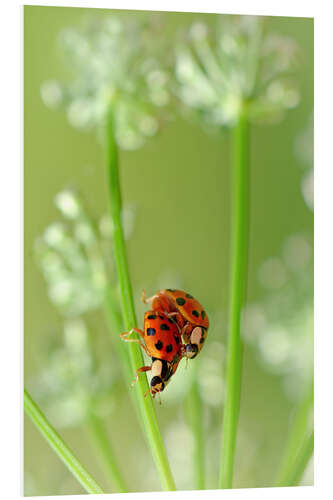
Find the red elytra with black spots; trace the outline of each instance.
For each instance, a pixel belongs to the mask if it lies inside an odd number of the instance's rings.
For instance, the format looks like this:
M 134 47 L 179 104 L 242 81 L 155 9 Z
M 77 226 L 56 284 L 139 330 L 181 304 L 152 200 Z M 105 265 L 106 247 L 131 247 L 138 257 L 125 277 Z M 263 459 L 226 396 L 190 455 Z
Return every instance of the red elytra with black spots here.
M 173 374 L 174 373 L 182 356 L 181 351 L 182 343 L 179 329 L 175 321 L 171 318 L 169 318 L 163 313 L 151 310 L 146 312 L 144 318 L 144 341 L 151 357 L 167 361 L 174 364 Z
M 209 322 L 208 315 L 200 303 L 190 294 L 184 291 L 175 289 L 164 289 L 156 293 L 152 301 L 152 309 L 157 312 L 176 313 L 173 317 L 182 331 L 183 340 L 186 343 L 190 342 L 191 334 L 196 326 L 202 328 L 201 338 L 197 344 L 200 353 L 206 339 Z

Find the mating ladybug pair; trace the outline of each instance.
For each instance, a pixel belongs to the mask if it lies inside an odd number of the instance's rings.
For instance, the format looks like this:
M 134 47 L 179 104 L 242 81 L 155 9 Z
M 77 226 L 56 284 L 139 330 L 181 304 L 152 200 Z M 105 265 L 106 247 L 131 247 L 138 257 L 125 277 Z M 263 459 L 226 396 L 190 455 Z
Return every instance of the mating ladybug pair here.
M 205 341 L 209 324 L 208 316 L 198 301 L 191 295 L 181 290 L 165 289 L 146 299 L 144 291 L 142 297 L 143 303 L 152 303 L 152 309 L 146 312 L 144 318 L 144 331 L 134 328 L 128 332 L 121 334 L 121 338 L 126 341 L 138 343 L 152 359 L 152 366 L 143 366 L 136 371 L 136 378 L 133 384 L 137 381 L 140 372 L 152 371 L 152 378 L 150 384 L 150 391 L 153 397 L 164 389 L 171 377 L 176 371 L 181 358 L 193 359 L 201 350 Z M 141 339 L 130 339 L 126 338 L 134 331 L 140 335 Z

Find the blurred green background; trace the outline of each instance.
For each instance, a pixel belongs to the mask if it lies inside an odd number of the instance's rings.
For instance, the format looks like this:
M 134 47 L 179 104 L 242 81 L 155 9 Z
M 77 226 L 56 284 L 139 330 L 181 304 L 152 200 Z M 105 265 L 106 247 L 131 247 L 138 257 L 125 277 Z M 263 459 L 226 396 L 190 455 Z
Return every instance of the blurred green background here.
M 251 127 L 251 217 L 248 292 L 244 328 L 245 344 L 242 392 L 234 487 L 266 487 L 272 485 L 283 451 L 295 403 L 312 374 L 312 343 L 313 293 L 312 282 L 313 212 L 311 206 L 311 157 L 313 94 L 313 19 L 272 17 L 266 20 L 271 32 L 293 37 L 300 47 L 300 62 L 296 74 L 301 96 L 300 105 L 277 124 Z M 134 212 L 133 230 L 127 244 L 130 269 L 140 327 L 145 308 L 140 299 L 142 288 L 151 294 L 160 288 L 180 287 L 196 296 L 210 313 L 212 326 L 200 360 L 200 380 L 205 407 L 206 465 L 206 488 L 215 488 L 218 471 L 223 393 L 221 374 L 225 349 L 230 205 L 228 136 L 226 132 L 208 133 L 180 113 L 164 123 L 159 133 L 137 151 L 120 153 L 121 177 L 124 204 Z M 24 193 L 25 323 L 24 360 L 25 384 L 82 462 L 103 485 L 107 483 L 84 425 L 79 422 L 58 418 L 55 407 L 43 405 L 41 384 L 54 348 L 63 342 L 63 317 L 50 302 L 46 285 L 35 256 L 35 242 L 49 224 L 62 218 L 52 200 L 63 188 L 76 188 L 92 218 L 97 221 L 108 211 L 108 195 L 102 154 L 94 133 L 79 132 L 70 126 L 63 111 L 47 109 L 40 98 L 41 83 L 50 79 L 66 79 L 67 75 L 62 56 L 56 42 L 60 29 L 79 25 L 88 15 L 109 16 L 113 11 L 87 9 L 24 6 Z M 131 491 L 160 490 L 160 485 L 122 379 L 103 315 L 98 309 L 86 315 L 85 319 L 96 345 L 97 356 L 102 352 L 116 372 L 112 395 L 106 398 L 105 421 L 119 461 Z M 163 404 L 156 409 L 178 489 L 193 489 L 193 476 L 191 461 L 192 438 L 182 406 L 191 369 L 186 370 L 182 367 L 163 394 Z M 27 419 L 25 425 L 25 495 L 49 495 L 82 493 L 81 488 Z M 163 13 L 164 27 L 163 36 L 171 45 L 178 28 L 199 20 L 213 26 L 216 16 L 207 14 Z M 303 477 L 303 484 L 313 484 L 311 463 Z

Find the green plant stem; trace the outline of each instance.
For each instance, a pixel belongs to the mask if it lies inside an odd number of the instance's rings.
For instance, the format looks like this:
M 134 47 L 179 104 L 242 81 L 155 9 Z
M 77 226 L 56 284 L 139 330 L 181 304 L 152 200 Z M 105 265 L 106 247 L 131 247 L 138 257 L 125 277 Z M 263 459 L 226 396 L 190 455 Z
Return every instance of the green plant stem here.
M 312 429 L 311 433 L 306 436 L 301 445 L 296 458 L 293 464 L 290 468 L 286 475 L 283 479 L 283 483 L 277 486 L 297 486 L 302 478 L 306 467 L 313 453 L 314 447 L 314 432 Z
M 195 486 L 197 490 L 201 490 L 205 489 L 205 472 L 204 453 L 205 443 L 203 431 L 203 419 L 202 402 L 199 391 L 197 372 L 197 365 L 195 371 L 194 380 L 189 394 L 185 404 L 185 408 L 186 412 L 194 438 L 194 451 L 193 455 L 194 473 Z
M 95 414 L 91 411 L 88 421 L 88 429 L 98 451 L 102 463 L 105 469 L 107 476 L 111 480 L 116 492 L 120 492 L 123 493 L 128 491 L 123 477 L 118 466 L 112 446 L 105 427 L 102 420 Z
M 240 333 L 240 326 L 241 312 L 245 296 L 247 276 L 248 231 L 249 191 L 249 124 L 245 109 L 243 109 L 239 116 L 238 120 L 231 132 L 232 138 L 232 168 L 231 177 L 232 181 L 231 200 L 231 246 L 230 253 L 231 263 L 229 293 L 229 314 L 226 377 L 226 395 L 224 407 L 222 438 L 221 463 L 219 483 L 219 488 L 232 488 L 234 461 L 240 400 L 242 364 L 242 355 L 243 345 Z
M 116 265 L 120 286 L 122 310 L 125 327 L 128 331 L 137 325 L 130 279 L 127 260 L 121 213 L 122 206 L 118 164 L 118 159 L 117 148 L 115 143 L 113 125 L 113 118 L 110 112 L 107 117 L 106 124 L 104 128 L 104 141 L 108 174 L 110 201 L 110 209 L 113 231 L 113 243 Z M 146 375 L 141 374 L 135 388 L 136 399 L 147 438 L 155 464 L 159 474 L 162 486 L 164 490 L 176 490 L 175 485 L 172 475 L 163 441 L 158 424 L 155 411 L 149 391 Z M 143 358 L 140 348 L 133 343 L 129 343 L 128 346 L 133 376 L 137 369 L 144 365 Z M 143 397 L 146 391 L 148 391 L 147 397 Z
M 67 446 L 59 435 L 49 422 L 26 390 L 24 390 L 24 407 L 25 411 L 40 432 L 69 470 L 88 493 L 95 494 L 100 494 L 105 492 L 102 489 L 83 466 Z
M 308 433 L 310 416 L 313 409 L 313 382 L 312 382 L 305 396 L 298 405 L 296 409 L 291 428 L 288 435 L 287 443 L 278 474 L 276 482 L 276 486 L 287 486 L 288 477 L 294 466 L 295 460 L 304 443 L 304 438 Z

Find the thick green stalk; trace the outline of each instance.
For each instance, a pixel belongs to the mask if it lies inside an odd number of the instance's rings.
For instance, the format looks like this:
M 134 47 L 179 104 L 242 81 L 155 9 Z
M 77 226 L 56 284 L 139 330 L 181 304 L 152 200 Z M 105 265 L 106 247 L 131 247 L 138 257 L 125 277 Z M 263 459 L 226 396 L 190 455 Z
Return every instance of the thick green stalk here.
M 205 442 L 203 430 L 203 420 L 202 401 L 200 397 L 197 375 L 197 365 L 196 367 L 196 372 L 194 376 L 194 380 L 190 392 L 186 401 L 185 408 L 194 439 L 194 451 L 193 456 L 194 474 L 195 486 L 197 490 L 201 490 L 205 489 L 205 471 L 204 454 Z
M 307 393 L 296 409 L 292 425 L 289 433 L 286 447 L 277 478 L 276 482 L 276 486 L 287 486 L 288 479 L 290 472 L 293 468 L 300 449 L 301 449 L 304 444 L 304 436 L 307 436 L 309 431 L 309 422 L 313 408 L 313 382 L 312 382 Z
M 39 431 L 73 475 L 87 492 L 93 494 L 105 493 L 88 472 L 81 464 L 46 418 L 37 405 L 26 390 L 24 390 L 24 407 L 25 411 L 29 416 Z
M 101 419 L 92 412 L 90 413 L 88 421 L 88 429 L 93 440 L 107 475 L 108 479 L 110 479 L 115 490 L 115 492 L 128 492 L 126 485 L 119 468 L 111 443 L 104 425 Z
M 122 206 L 118 164 L 117 148 L 115 143 L 113 125 L 113 118 L 111 113 L 108 113 L 107 122 L 104 128 L 104 142 L 106 153 L 106 161 L 108 174 L 110 201 L 110 208 L 113 232 L 113 245 L 121 295 L 121 302 L 125 329 L 128 331 L 137 325 L 132 291 L 128 267 L 121 213 Z M 136 399 L 140 412 L 145 432 L 155 464 L 159 474 L 163 489 L 168 490 L 176 490 L 175 485 L 170 468 L 165 448 L 158 424 L 155 411 L 152 400 L 150 395 L 146 376 L 141 374 L 135 388 Z M 133 343 L 129 343 L 128 347 L 133 375 L 134 377 L 136 369 L 140 368 L 144 363 L 142 354 L 140 348 Z M 147 397 L 143 397 L 146 391 L 148 391 Z
M 248 219 L 249 203 L 249 124 L 245 109 L 243 109 L 239 116 L 238 120 L 231 132 L 232 136 L 232 167 L 231 178 L 232 182 L 231 199 L 231 243 L 230 256 L 231 262 L 229 292 L 229 310 L 228 341 L 226 367 L 226 395 L 224 407 L 222 439 L 221 462 L 219 488 L 232 488 L 234 461 L 240 400 L 243 344 L 241 339 L 240 328 L 241 313 L 245 296 L 247 277 L 248 231 L 249 223 Z

